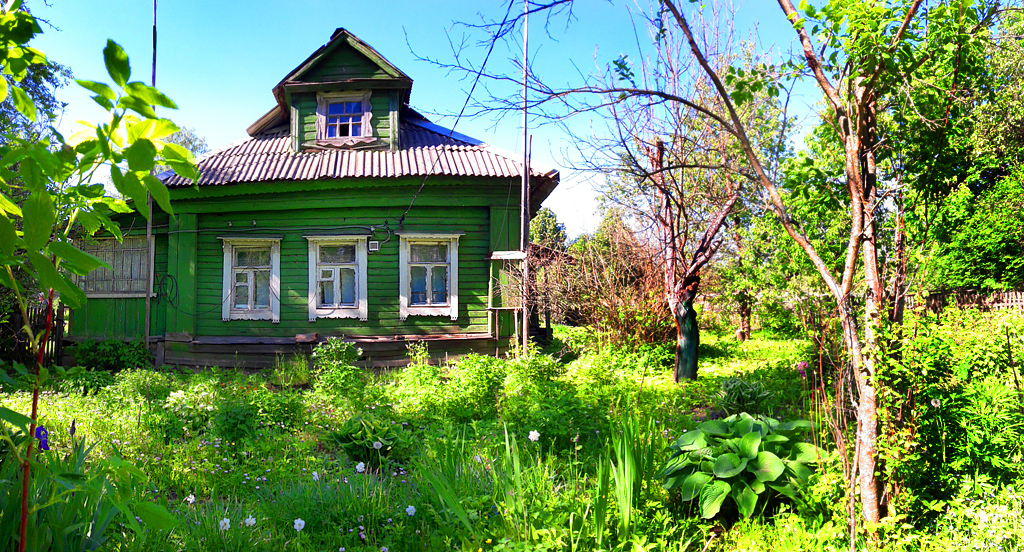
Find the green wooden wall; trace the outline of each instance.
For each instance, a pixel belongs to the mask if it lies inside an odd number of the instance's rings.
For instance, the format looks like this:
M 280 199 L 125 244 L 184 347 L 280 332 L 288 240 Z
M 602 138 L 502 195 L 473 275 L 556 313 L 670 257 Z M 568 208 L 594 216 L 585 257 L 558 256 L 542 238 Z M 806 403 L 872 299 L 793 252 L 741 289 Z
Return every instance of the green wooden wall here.
M 185 340 L 197 336 L 292 337 L 297 334 L 318 332 L 324 335 L 365 336 L 411 334 L 488 333 L 488 293 L 494 265 L 488 258 L 492 251 L 513 248 L 518 244 L 518 207 L 507 203 L 510 197 L 518 199 L 518 181 L 495 179 L 433 179 L 420 193 L 401 227 L 397 222 L 419 188 L 420 180 L 351 179 L 342 181 L 253 184 L 174 191 L 177 216 L 170 227 L 171 260 L 168 277 L 177 292 L 175 301 L 166 309 L 168 338 Z M 308 320 L 308 241 L 303 236 L 351 231 L 368 226 L 378 227 L 373 239 L 383 242 L 379 252 L 368 254 L 368 320 L 332 319 Z M 391 231 L 463 233 L 459 240 L 459 318 L 412 316 L 403 322 L 399 319 L 398 235 L 382 230 L 386 220 Z M 281 237 L 281 322 L 220 319 L 223 282 L 223 253 L 221 237 L 238 237 L 248 235 Z
M 318 63 L 298 79 L 303 82 L 326 82 L 347 80 L 355 78 L 362 79 L 381 79 L 385 80 L 394 78 L 359 52 L 347 44 L 339 44 Z
M 392 140 L 392 128 L 398 128 L 392 122 L 393 117 L 397 122 L 398 96 L 399 92 L 395 90 L 381 90 L 372 90 L 370 100 L 372 114 L 371 123 L 373 135 L 386 145 L 390 145 Z M 300 150 L 304 144 L 316 142 L 316 114 L 317 102 L 315 93 L 298 93 L 291 95 L 291 101 L 296 110 L 298 117 L 298 130 L 300 134 L 299 146 Z
M 135 340 L 144 338 L 144 311 L 144 297 L 108 298 L 88 298 L 84 306 L 72 311 L 68 335 L 75 338 Z M 156 295 L 151 302 L 151 336 L 164 335 L 166 322 L 167 294 L 160 288 L 168 269 L 168 253 L 166 227 L 167 216 L 159 216 L 154 228 L 155 246 L 155 268 L 154 291 Z M 144 225 L 144 219 L 134 218 L 120 220 L 122 228 L 136 227 L 140 221 Z M 127 235 L 144 235 L 144 233 L 134 230 Z

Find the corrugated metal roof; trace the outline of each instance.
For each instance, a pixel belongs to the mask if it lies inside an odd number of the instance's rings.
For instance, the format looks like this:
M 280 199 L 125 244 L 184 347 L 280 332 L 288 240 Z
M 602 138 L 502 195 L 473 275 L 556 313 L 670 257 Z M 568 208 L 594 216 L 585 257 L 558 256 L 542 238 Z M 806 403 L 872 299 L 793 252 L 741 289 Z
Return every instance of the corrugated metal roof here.
M 356 178 L 389 178 L 411 176 L 520 177 L 522 165 L 512 155 L 468 137 L 419 119 L 405 120 L 400 126 L 402 148 L 397 151 L 384 150 L 326 149 L 298 152 L 291 151 L 288 129 L 272 130 L 233 144 L 204 156 L 199 160 L 200 178 L 197 185 L 221 185 L 246 182 Z M 170 172 L 159 175 L 168 186 L 190 186 L 192 182 Z M 557 171 L 540 171 L 532 167 L 532 176 L 554 181 L 558 179 Z

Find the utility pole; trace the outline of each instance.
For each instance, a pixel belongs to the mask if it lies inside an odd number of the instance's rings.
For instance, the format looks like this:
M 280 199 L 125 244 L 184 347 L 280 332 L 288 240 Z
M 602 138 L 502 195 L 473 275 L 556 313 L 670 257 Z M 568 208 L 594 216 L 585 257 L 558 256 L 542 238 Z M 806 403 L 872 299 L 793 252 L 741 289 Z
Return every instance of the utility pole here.
M 147 265 L 146 272 L 148 277 L 146 283 L 146 292 L 144 302 L 145 307 L 144 320 L 144 341 L 148 352 L 150 346 L 151 328 L 151 298 L 153 294 L 154 272 L 155 264 L 154 259 L 155 255 L 152 232 L 153 206 L 152 196 L 147 191 L 147 207 L 149 211 L 146 227 L 146 261 Z M 156 87 L 157 37 L 157 0 L 153 0 L 152 45 L 152 57 L 151 86 Z
M 529 281 L 529 273 L 528 258 L 530 209 L 529 202 L 530 154 L 530 144 L 528 130 L 528 91 L 527 87 L 528 69 L 528 26 L 529 0 L 524 0 L 523 47 L 522 67 L 523 73 L 523 163 L 521 199 L 521 231 L 520 248 L 523 254 L 522 265 L 522 316 L 520 348 L 521 353 L 525 353 L 529 337 L 529 308 L 528 303 Z

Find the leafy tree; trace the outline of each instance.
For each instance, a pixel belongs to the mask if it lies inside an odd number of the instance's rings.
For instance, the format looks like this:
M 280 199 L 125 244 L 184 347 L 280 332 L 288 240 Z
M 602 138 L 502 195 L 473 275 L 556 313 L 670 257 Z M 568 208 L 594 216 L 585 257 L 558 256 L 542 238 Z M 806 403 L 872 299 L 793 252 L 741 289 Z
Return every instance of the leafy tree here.
M 538 211 L 536 216 L 530 221 L 530 241 L 539 245 L 560 251 L 564 251 L 567 247 L 567 243 L 568 237 L 563 223 L 558 222 L 557 215 L 550 208 L 544 207 Z
M 172 213 L 167 188 L 150 173 L 158 161 L 172 167 L 177 173 L 194 179 L 197 175 L 192 156 L 184 147 L 160 141 L 179 129 L 170 121 L 157 116 L 153 107 L 176 108 L 172 100 L 154 88 L 130 79 L 131 70 L 127 55 L 117 43 L 109 40 L 102 54 L 114 86 L 80 79 L 77 83 L 95 94 L 92 99 L 109 113 L 109 119 L 66 138 L 54 129 L 48 137 L 19 133 L 17 127 L 0 142 L 0 284 L 12 289 L 24 320 L 28 321 L 25 289 L 13 274 L 20 269 L 31 273 L 45 294 L 47 327 L 39 334 L 28 324 L 23 327 L 36 359 L 30 370 L 15 362 L 13 369 L 32 383 L 32 406 L 29 415 L 0 408 L 1 436 L 21 468 L 21 517 L 17 545 L 19 551 L 44 548 L 45 542 L 29 542 L 30 488 L 41 385 L 49 378 L 49 371 L 42 365 L 44 345 L 52 326 L 52 310 L 56 298 L 74 308 L 84 304 L 85 295 L 72 278 L 104 265 L 103 261 L 78 249 L 69 236 L 79 226 L 89 235 L 103 227 L 120 240 L 122 233 L 110 215 L 135 209 L 148 219 L 147 191 L 164 211 Z M 28 76 L 30 67 L 47 63 L 44 55 L 26 44 L 41 30 L 35 19 L 26 11 L 17 11 L 18 1 L 0 7 L 0 64 L 10 80 L 0 78 L 0 103 L 10 97 L 13 107 L 30 122 L 38 121 L 40 108 L 20 85 Z M 169 525 L 174 521 L 167 512 L 151 504 L 137 507 L 121 498 L 116 499 L 128 525 L 138 533 L 142 533 L 136 514 L 154 527 Z M 108 167 L 114 184 L 124 196 L 132 198 L 134 205 L 104 195 L 104 186 L 93 182 L 99 168 Z M 21 431 L 23 438 L 17 438 L 8 431 L 7 423 Z M 20 206 L 11 199 L 20 195 L 27 197 Z M 19 385 L 4 372 L 0 372 L 8 384 Z M 32 540 L 44 533 L 32 531 Z
M 164 139 L 165 143 L 175 144 L 184 148 L 194 156 L 198 157 L 210 151 L 209 146 L 205 138 L 197 134 L 194 128 L 183 127 Z M 172 167 L 166 165 L 158 164 L 153 168 L 153 173 L 158 175 Z

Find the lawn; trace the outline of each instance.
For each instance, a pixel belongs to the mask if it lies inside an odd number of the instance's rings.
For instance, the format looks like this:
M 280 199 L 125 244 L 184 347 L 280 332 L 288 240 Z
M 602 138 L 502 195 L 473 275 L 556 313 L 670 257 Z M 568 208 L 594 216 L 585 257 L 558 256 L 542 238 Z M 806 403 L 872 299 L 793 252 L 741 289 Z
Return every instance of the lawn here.
M 316 359 L 294 359 L 271 371 L 248 373 L 227 369 L 184 371 L 128 369 L 116 373 L 88 372 L 55 384 L 40 397 L 41 424 L 48 430 L 50 450 L 43 453 L 35 483 L 35 525 L 72 544 L 63 529 L 110 550 L 668 550 L 849 549 L 840 463 L 820 425 L 793 441 L 812 441 L 822 448 L 796 493 L 765 491 L 745 516 L 739 499 L 726 501 L 706 520 L 703 499 L 686 500 L 685 491 L 663 489 L 662 468 L 681 436 L 740 410 L 782 421 L 817 420 L 810 390 L 814 369 L 809 342 L 759 334 L 744 344 L 705 332 L 699 379 L 676 384 L 671 381 L 671 347 L 643 345 L 618 349 L 600 344 L 586 329 L 560 328 L 548 350 L 505 359 L 473 356 L 443 367 L 426 364 L 421 350 L 410 349 L 414 363 L 405 369 L 373 374 L 350 367 L 351 348 L 337 343 L 318 349 Z M 861 546 L 895 549 L 942 549 L 961 535 L 972 536 L 980 518 L 1005 537 L 989 540 L 1006 548 L 1020 541 L 1018 481 L 980 480 L 988 497 L 982 503 L 961 492 L 942 504 L 945 512 L 886 529 L 886 540 L 876 543 L 858 535 Z M 13 461 L 2 466 L 4 524 L 18 516 Z M 22 413 L 30 409 L 30 394 L 10 391 L 0 397 L 3 406 Z M 173 520 L 149 512 L 150 503 L 166 507 Z

